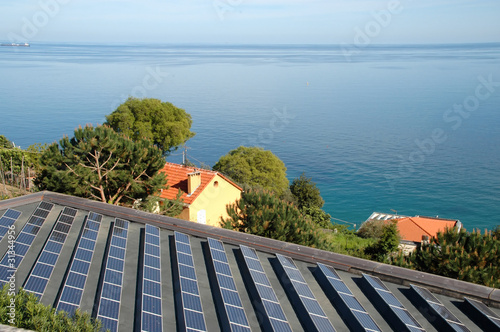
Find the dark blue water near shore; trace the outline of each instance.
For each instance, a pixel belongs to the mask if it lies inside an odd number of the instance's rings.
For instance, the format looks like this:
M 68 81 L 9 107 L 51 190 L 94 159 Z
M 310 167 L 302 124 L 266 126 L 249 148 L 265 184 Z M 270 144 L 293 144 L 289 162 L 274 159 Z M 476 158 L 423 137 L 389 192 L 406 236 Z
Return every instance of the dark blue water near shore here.
M 360 224 L 373 210 L 412 215 L 429 215 L 460 219 L 467 228 L 492 228 L 500 224 L 500 82 L 500 44 L 409 46 L 376 46 L 365 48 L 346 59 L 339 46 L 228 46 L 104 45 L 34 44 L 29 48 L 0 47 L 0 132 L 24 148 L 35 142 L 52 142 L 72 133 L 78 125 L 103 123 L 105 116 L 130 95 L 159 98 L 186 109 L 193 117 L 193 129 L 197 134 L 188 144 L 191 158 L 213 165 L 221 155 L 240 145 L 258 145 L 271 150 L 286 163 L 290 179 L 305 171 L 317 183 L 326 202 L 325 209 L 334 217 Z M 179 161 L 180 157 L 177 152 L 168 160 Z

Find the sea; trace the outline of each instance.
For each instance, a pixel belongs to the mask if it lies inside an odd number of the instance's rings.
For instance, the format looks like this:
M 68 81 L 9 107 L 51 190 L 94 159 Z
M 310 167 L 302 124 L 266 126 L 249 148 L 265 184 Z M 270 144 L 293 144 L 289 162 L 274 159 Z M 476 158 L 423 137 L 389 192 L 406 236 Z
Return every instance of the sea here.
M 29 47 L 0 47 L 0 132 L 23 149 L 34 143 L 53 143 L 66 135 L 71 137 L 75 128 L 89 124 L 103 124 L 106 116 L 130 96 L 156 98 L 170 102 L 191 114 L 195 136 L 168 157 L 168 161 L 181 162 L 184 151 L 191 162 L 214 165 L 221 156 L 241 145 L 262 147 L 273 152 L 285 163 L 290 181 L 304 173 L 316 183 L 325 201 L 324 209 L 338 222 L 357 227 L 375 211 L 404 215 L 436 216 L 460 220 L 466 229 L 494 229 L 500 222 L 500 44 L 406 45 L 203 45 L 34 43 Z

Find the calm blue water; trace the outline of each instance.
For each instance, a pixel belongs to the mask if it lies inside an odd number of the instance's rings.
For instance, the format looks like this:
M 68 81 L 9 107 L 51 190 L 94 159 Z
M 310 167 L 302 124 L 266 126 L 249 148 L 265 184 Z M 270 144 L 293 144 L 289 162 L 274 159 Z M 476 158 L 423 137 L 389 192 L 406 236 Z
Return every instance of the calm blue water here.
M 375 211 L 428 215 L 460 219 L 467 228 L 492 228 L 500 223 L 500 82 L 500 61 L 500 44 L 431 46 L 380 46 L 364 48 L 347 60 L 338 46 L 248 46 L 72 45 L 36 44 L 29 48 L 0 47 L 0 133 L 24 148 L 36 142 L 52 142 L 72 133 L 78 125 L 103 123 L 105 117 L 130 95 L 159 98 L 186 109 L 193 117 L 193 129 L 197 134 L 188 144 L 190 158 L 212 165 L 224 154 L 240 145 L 258 145 L 271 150 L 285 162 L 290 180 L 304 172 L 317 183 L 326 202 L 325 209 L 334 217 L 359 224 Z M 180 161 L 178 153 L 168 159 L 175 162 Z M 485 88 L 481 80 L 494 81 Z

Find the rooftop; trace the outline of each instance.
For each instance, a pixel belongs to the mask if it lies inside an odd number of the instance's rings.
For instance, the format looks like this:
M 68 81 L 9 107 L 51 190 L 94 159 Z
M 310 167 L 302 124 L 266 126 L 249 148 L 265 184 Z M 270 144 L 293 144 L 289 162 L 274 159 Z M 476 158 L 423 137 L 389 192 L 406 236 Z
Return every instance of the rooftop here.
M 7 281 L 13 271 L 7 264 L 8 252 L 8 227 L 12 224 L 16 235 L 15 284 L 37 294 L 43 303 L 70 311 L 78 307 L 102 319 L 107 328 L 124 331 L 142 330 L 157 331 L 171 329 L 197 331 L 334 331 L 384 330 L 441 331 L 454 327 L 460 331 L 500 330 L 500 290 L 406 269 L 274 240 L 88 200 L 49 192 L 42 192 L 0 202 L 0 279 Z

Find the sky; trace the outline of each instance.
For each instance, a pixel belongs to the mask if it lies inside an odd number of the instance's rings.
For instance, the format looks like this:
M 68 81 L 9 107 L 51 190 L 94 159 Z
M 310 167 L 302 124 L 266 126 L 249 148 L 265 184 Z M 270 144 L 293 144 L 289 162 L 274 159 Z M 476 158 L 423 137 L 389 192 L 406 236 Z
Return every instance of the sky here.
M 368 42 L 372 44 L 415 44 L 500 42 L 500 0 L 139 0 L 2 0 L 0 4 L 0 42 L 38 42 L 133 43 L 139 42 L 154 43 L 263 44 L 352 44 Z

